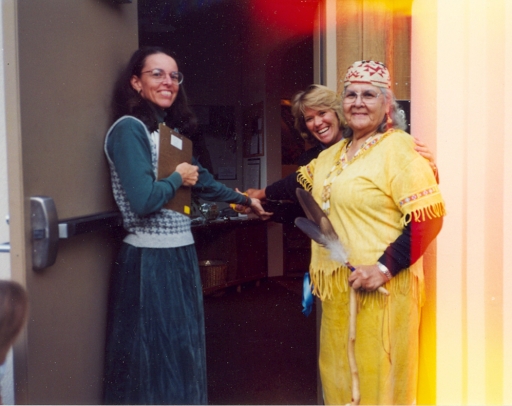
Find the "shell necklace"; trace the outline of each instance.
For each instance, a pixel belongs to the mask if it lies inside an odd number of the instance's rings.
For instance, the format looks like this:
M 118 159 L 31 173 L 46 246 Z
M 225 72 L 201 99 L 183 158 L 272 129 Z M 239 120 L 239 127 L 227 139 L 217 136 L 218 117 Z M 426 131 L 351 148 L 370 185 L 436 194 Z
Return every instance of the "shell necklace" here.
M 323 187 L 321 195 L 322 203 L 322 209 L 326 215 L 330 215 L 330 203 L 332 184 L 338 175 L 345 169 L 347 165 L 355 159 L 361 152 L 365 151 L 378 142 L 383 134 L 379 133 L 374 133 L 365 140 L 365 141 L 355 153 L 351 160 L 348 159 L 347 154 L 349 148 L 352 143 L 352 139 L 345 144 L 341 146 L 338 158 L 327 175 L 323 183 Z

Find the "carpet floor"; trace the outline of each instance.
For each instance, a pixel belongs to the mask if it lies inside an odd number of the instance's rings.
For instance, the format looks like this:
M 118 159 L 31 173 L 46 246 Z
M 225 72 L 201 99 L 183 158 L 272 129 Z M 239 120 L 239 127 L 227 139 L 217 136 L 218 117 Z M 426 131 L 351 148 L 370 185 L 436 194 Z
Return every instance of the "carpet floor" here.
M 217 405 L 248 404 L 272 405 L 285 404 L 317 404 L 316 320 L 314 310 L 308 318 L 301 313 L 301 298 L 300 291 L 302 283 L 301 278 L 269 278 L 261 281 L 260 286 L 253 284 L 244 285 L 240 294 L 234 289 L 227 289 L 222 295 L 204 297 L 205 313 L 209 404 Z

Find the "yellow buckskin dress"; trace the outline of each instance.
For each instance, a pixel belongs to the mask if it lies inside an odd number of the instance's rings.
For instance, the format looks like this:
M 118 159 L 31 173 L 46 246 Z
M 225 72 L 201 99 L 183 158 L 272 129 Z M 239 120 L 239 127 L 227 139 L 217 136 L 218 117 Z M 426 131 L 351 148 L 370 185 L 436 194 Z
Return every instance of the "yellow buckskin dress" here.
M 330 173 L 334 178 L 331 184 L 329 218 L 348 252 L 351 265 L 374 265 L 390 243 L 396 240 L 412 217 L 417 221 L 444 216 L 445 206 L 435 178 L 426 160 L 415 151 L 412 136 L 400 130 L 391 130 L 373 137 L 352 160 L 340 165 L 333 174 L 333 169 L 346 151 L 348 141 L 344 140 L 321 153 L 320 157 L 298 170 L 299 183 L 307 190 L 311 191 L 316 201 L 322 206 L 322 193 L 325 180 Z M 361 404 L 415 404 L 417 388 L 420 310 L 424 300 L 424 278 L 421 258 L 408 268 L 402 270 L 385 285 L 391 296 L 385 296 L 378 292 L 358 292 L 358 308 L 355 350 L 360 382 Z M 347 353 L 349 322 L 349 269 L 331 260 L 329 251 L 312 241 L 312 256 L 310 271 L 314 294 L 322 300 L 319 365 L 325 404 L 347 404 L 351 402 L 351 376 Z

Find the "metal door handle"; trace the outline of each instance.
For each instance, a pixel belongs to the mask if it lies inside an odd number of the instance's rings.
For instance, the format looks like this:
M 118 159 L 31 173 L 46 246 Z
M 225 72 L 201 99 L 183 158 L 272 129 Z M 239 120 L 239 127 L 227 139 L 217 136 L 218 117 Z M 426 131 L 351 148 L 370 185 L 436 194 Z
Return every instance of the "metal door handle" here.
M 57 255 L 59 235 L 58 226 L 58 218 L 56 208 L 52 198 L 44 196 L 36 196 L 30 198 L 31 206 L 32 247 L 32 261 L 34 270 L 40 270 L 49 267 L 55 263 Z
M 37 271 L 49 267 L 55 263 L 57 255 L 59 239 L 67 239 L 77 235 L 98 231 L 106 228 L 113 229 L 119 228 L 122 224 L 122 217 L 120 212 L 107 212 L 81 217 L 77 217 L 59 221 L 55 204 L 52 198 L 45 196 L 30 197 L 31 209 L 32 249 L 32 255 L 33 269 Z M 10 253 L 10 242 L 0 244 L 0 253 Z
M 60 239 L 67 239 L 72 237 L 78 235 L 101 230 L 107 228 L 113 229 L 122 226 L 122 217 L 120 212 L 106 212 L 87 216 L 71 218 L 64 220 L 60 220 L 58 224 L 59 236 Z

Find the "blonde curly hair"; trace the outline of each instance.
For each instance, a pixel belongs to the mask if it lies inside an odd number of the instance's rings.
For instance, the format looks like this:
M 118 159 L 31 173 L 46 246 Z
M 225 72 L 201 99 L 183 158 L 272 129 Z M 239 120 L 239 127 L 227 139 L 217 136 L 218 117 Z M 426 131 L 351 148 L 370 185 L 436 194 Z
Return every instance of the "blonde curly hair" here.
M 300 133 L 302 138 L 310 143 L 315 144 L 319 142 L 307 128 L 304 118 L 304 113 L 306 108 L 310 108 L 316 110 L 332 110 L 336 115 L 340 124 L 341 129 L 344 125 L 344 121 L 342 121 L 342 115 L 341 98 L 337 93 L 325 86 L 316 84 L 312 84 L 303 91 L 296 93 L 293 97 L 291 110 L 294 117 L 294 126 Z

